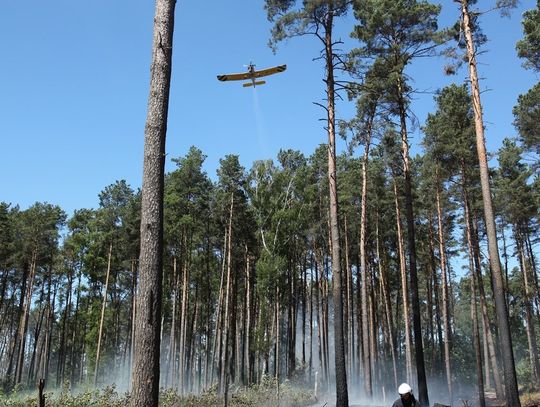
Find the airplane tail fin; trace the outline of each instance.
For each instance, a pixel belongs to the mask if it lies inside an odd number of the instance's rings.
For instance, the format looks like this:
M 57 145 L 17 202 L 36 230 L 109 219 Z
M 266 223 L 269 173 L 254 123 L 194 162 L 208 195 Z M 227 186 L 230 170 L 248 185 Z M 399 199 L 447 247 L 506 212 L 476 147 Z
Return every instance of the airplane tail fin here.
M 258 85 L 262 85 L 266 83 L 265 81 L 257 81 L 254 83 L 250 82 L 246 83 L 243 84 L 243 87 L 250 87 L 256 85 L 254 86 Z

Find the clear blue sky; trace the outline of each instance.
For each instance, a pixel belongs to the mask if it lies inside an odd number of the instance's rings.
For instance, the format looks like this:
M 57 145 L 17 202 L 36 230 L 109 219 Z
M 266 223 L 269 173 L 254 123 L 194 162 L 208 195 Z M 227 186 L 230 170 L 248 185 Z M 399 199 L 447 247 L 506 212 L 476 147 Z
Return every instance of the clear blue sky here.
M 154 2 L 149 0 L 63 0 L 39 1 L 1 0 L 0 5 L 0 48 L 3 54 L 0 69 L 0 200 L 20 205 L 24 209 L 38 200 L 58 204 L 70 214 L 75 208 L 97 207 L 99 191 L 115 181 L 125 178 L 135 189 L 141 185 L 144 129 L 148 88 Z M 280 148 L 298 149 L 308 155 L 327 138 L 320 120 L 324 112 L 312 103 L 323 98 L 322 63 L 314 60 L 321 46 L 311 37 L 294 39 L 282 44 L 275 56 L 267 46 L 270 27 L 263 9 L 263 1 L 251 0 L 217 1 L 181 0 L 177 3 L 174 45 L 173 74 L 167 140 L 168 157 L 183 156 L 193 144 L 208 156 L 205 168 L 213 178 L 221 158 L 230 153 L 239 154 L 242 164 L 249 168 L 254 160 L 275 157 Z M 514 134 L 511 111 L 519 94 L 524 92 L 540 79 L 524 69 L 515 54 L 515 43 L 521 36 L 521 13 L 535 5 L 533 0 L 523 1 L 510 19 L 501 19 L 496 13 L 481 20 L 490 41 L 484 48 L 488 52 L 480 57 L 484 107 L 489 151 L 496 151 L 503 138 Z M 254 89 L 243 89 L 239 83 L 221 83 L 216 80 L 217 74 L 241 71 L 252 60 L 260 68 L 285 63 L 289 66 L 285 73 L 267 78 L 267 85 Z M 431 92 L 453 81 L 462 81 L 466 72 L 450 78 L 442 76 L 443 59 L 432 59 L 415 64 L 409 71 L 418 89 Z M 433 110 L 433 95 L 418 95 L 413 108 L 422 125 L 427 113 Z M 440 25 L 447 25 L 458 17 L 457 5 L 451 0 L 444 0 Z M 356 45 L 347 36 L 355 20 L 350 16 L 338 22 L 346 50 Z M 349 103 L 338 105 L 338 117 L 348 118 L 353 110 Z M 417 143 L 421 135 L 415 133 L 411 142 Z M 174 168 L 168 159 L 167 170 Z

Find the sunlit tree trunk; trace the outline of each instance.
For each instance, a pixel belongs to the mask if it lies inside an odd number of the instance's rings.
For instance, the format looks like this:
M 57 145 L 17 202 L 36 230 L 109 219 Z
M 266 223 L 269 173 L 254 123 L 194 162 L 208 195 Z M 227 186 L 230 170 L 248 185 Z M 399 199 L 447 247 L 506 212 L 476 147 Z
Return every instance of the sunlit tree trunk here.
M 21 383 L 22 373 L 24 366 L 24 358 L 26 343 L 26 339 L 28 326 L 28 322 L 31 305 L 36 268 L 37 268 L 37 254 L 34 250 L 32 257 L 29 276 L 27 281 L 25 281 L 26 287 L 23 309 L 19 325 L 18 342 L 19 344 L 15 378 L 15 383 L 17 384 Z
M 99 369 L 99 365 L 101 349 L 101 344 L 103 332 L 103 328 L 105 313 L 107 299 L 109 280 L 111 267 L 112 249 L 112 241 L 109 246 L 107 268 L 105 284 L 103 295 L 102 305 L 101 312 L 99 329 L 98 334 L 98 341 L 96 353 L 96 357 L 94 373 L 94 386 L 97 385 Z
M 177 296 L 179 285 L 179 281 L 177 273 L 177 258 L 173 257 L 172 295 L 172 316 L 169 344 L 167 359 L 165 386 L 167 387 L 171 384 L 175 385 L 176 379 L 175 375 L 176 369 L 176 342 L 177 308 Z
M 405 327 L 405 361 L 407 382 L 412 383 L 412 349 L 410 341 L 411 336 L 410 327 L 410 316 L 409 295 L 406 271 L 405 255 L 403 245 L 403 236 L 401 228 L 401 210 L 400 208 L 396 183 L 394 178 L 393 184 L 394 196 L 396 213 L 397 231 L 398 250 L 400 263 L 401 287 L 403 306 L 403 319 Z
M 231 319 L 229 313 L 231 307 L 232 275 L 232 251 L 231 247 L 232 237 L 232 226 L 234 207 L 234 194 L 232 191 L 229 213 L 229 217 L 227 239 L 227 274 L 225 286 L 224 319 L 224 332 L 223 349 L 221 357 L 220 390 L 223 393 L 225 406 L 227 406 L 228 400 L 229 370 L 229 339 Z
M 468 4 L 468 0 L 461 0 L 462 23 L 467 47 L 467 54 L 475 123 L 477 151 L 479 162 L 485 221 L 488 241 L 489 260 L 491 265 L 492 279 L 501 347 L 503 358 L 506 398 L 509 406 L 520 407 L 519 397 L 510 329 L 508 311 L 505 299 L 504 287 L 499 255 L 489 178 L 489 173 L 485 143 L 482 109 L 476 62 L 476 54 L 472 34 Z
M 223 331 L 222 327 L 223 323 L 222 313 L 223 307 L 224 287 L 226 267 L 225 269 L 227 258 L 228 226 L 226 226 L 224 232 L 221 268 L 221 272 L 219 294 L 216 315 L 216 325 L 214 339 L 212 349 L 213 360 L 211 378 L 211 384 L 214 380 L 214 373 L 217 368 L 218 372 L 218 387 L 220 386 L 221 380 L 221 363 L 222 341 L 222 335 Z M 213 366 L 215 362 L 217 366 Z
M 372 362 L 371 358 L 375 356 L 370 350 L 371 335 L 367 334 L 370 332 L 369 325 L 370 319 L 368 316 L 368 290 L 373 288 L 368 284 L 368 270 L 367 265 L 366 242 L 367 216 L 367 172 L 371 134 L 371 126 L 368 126 L 366 133 L 364 152 L 362 160 L 362 178 L 361 201 L 360 230 L 360 268 L 362 284 L 361 298 L 362 304 L 362 331 L 364 332 L 363 339 L 363 349 L 364 357 L 363 361 L 364 371 L 364 389 L 368 398 L 371 398 L 373 394 L 372 383 Z

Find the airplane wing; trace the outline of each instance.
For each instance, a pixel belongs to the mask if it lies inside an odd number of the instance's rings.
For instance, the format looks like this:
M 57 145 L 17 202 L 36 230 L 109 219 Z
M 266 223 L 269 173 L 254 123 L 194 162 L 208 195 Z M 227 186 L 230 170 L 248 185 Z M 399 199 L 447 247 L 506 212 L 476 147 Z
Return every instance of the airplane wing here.
M 238 73 L 236 74 L 231 74 L 219 75 L 218 74 L 217 79 L 221 81 L 238 80 L 246 80 L 251 79 L 251 75 L 248 73 Z
M 286 70 L 286 65 L 281 65 L 274 67 L 255 71 L 253 75 L 257 78 L 274 74 L 282 72 Z

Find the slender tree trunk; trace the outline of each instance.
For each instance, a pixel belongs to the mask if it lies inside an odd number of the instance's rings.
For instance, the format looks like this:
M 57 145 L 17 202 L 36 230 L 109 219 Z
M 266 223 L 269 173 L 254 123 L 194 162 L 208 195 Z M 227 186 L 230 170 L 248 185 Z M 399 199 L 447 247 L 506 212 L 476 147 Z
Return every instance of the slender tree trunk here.
M 173 259 L 173 275 L 172 282 L 173 280 L 172 301 L 172 316 L 169 345 L 165 383 L 165 387 L 168 387 L 170 383 L 175 387 L 176 355 L 176 327 L 177 323 L 176 319 L 177 309 L 177 296 L 179 285 L 179 281 L 177 273 L 177 258 L 176 255 Z
M 533 276 L 534 290 L 535 294 L 533 299 L 536 306 L 537 316 L 540 311 L 540 287 L 538 279 L 537 267 L 536 262 L 535 256 L 533 251 L 530 236 L 530 231 L 528 227 L 526 227 L 526 231 L 524 231 L 524 235 L 526 250 L 530 264 L 531 272 Z
M 345 352 L 347 367 L 347 373 L 350 381 L 352 377 L 353 355 L 353 350 L 354 326 L 351 322 L 353 317 L 352 292 L 352 278 L 350 278 L 352 272 L 351 269 L 349 257 L 349 241 L 348 237 L 349 233 L 348 227 L 347 216 L 345 213 L 344 218 L 344 242 L 345 246 L 344 251 L 345 262 L 344 285 L 344 292 L 345 296 L 344 307 L 344 320 Z
M 157 407 L 159 398 L 160 356 L 160 334 L 162 295 L 163 249 L 163 204 L 165 145 L 172 61 L 172 44 L 173 36 L 175 0 L 156 0 L 154 23 L 152 64 L 151 71 L 150 91 L 145 131 L 145 140 L 141 215 L 140 255 L 139 268 L 140 281 L 138 293 L 135 347 L 132 382 L 133 386 L 131 406 L 136 407 Z
M 331 391 L 330 386 L 332 378 L 332 371 L 330 365 L 330 353 L 329 318 L 329 314 L 330 310 L 329 301 L 329 280 L 330 282 L 329 275 L 330 269 L 328 255 L 324 255 L 325 261 L 325 265 L 323 269 L 324 276 L 321 280 L 323 284 L 323 292 L 322 296 L 323 300 L 322 308 L 323 316 L 323 329 L 324 359 L 326 363 L 326 388 L 329 393 Z
M 52 339 L 51 341 L 53 331 L 54 319 L 54 312 L 56 303 L 57 283 L 54 283 L 52 305 L 50 306 L 49 317 L 49 321 L 48 334 L 46 338 L 47 339 L 44 354 L 45 352 L 44 368 L 43 372 L 42 377 L 46 379 L 49 375 L 49 371 L 51 352 L 51 347 Z
M 420 308 L 420 303 L 419 298 L 416 259 L 416 251 L 415 230 L 413 206 L 413 200 L 411 184 L 411 178 L 408 137 L 406 122 L 405 102 L 403 99 L 403 87 L 401 73 L 398 77 L 397 89 L 398 87 L 398 102 L 400 114 L 400 121 L 402 144 L 402 151 L 405 194 L 405 206 L 407 226 L 407 245 L 409 261 L 410 283 L 412 312 L 416 367 L 418 383 L 418 390 L 419 402 L 421 406 L 429 406 L 429 401 L 425 369 L 422 336 Z
M 471 220 L 470 206 L 465 208 L 469 216 L 469 220 L 472 234 L 474 259 L 475 265 L 475 270 L 477 278 L 477 286 L 480 296 L 480 301 L 483 318 L 483 327 L 487 337 L 489 354 L 488 356 L 491 361 L 497 397 L 501 400 L 504 396 L 504 390 L 501 376 L 500 375 L 499 365 L 497 358 L 495 339 L 491 329 L 491 324 L 488 307 L 488 303 L 485 291 L 481 269 L 480 251 L 478 237 L 478 225 L 475 223 L 474 227 L 472 218 Z
M 250 350 L 252 346 L 251 343 L 252 321 L 251 316 L 252 303 L 251 295 L 251 265 L 250 261 L 251 257 L 246 244 L 246 283 L 246 303 L 245 330 L 244 334 L 245 336 L 243 360 L 244 360 L 244 368 L 245 373 L 243 385 L 250 385 L 252 382 L 251 359 L 251 354 Z
M 474 253 L 472 237 L 472 233 L 469 220 L 469 212 L 468 205 L 467 203 L 465 208 L 466 226 L 466 233 L 468 250 L 471 285 L 471 316 L 473 327 L 473 341 L 475 350 L 477 377 L 477 387 L 479 402 L 479 407 L 485 407 L 484 382 L 482 372 L 482 359 L 480 343 L 478 322 L 476 292 L 476 277 L 474 261 Z M 489 372 L 486 373 L 489 377 Z
M 475 281 L 474 270 L 472 264 L 472 252 L 469 248 L 470 257 L 469 264 L 470 262 L 471 278 L 471 316 L 473 327 L 473 341 L 475 350 L 477 377 L 477 388 L 479 403 L 479 407 L 485 407 L 486 405 L 485 401 L 484 388 L 482 369 L 482 363 L 481 348 L 479 334 L 478 320 L 477 316 L 476 295 Z
M 224 289 L 225 273 L 226 269 L 225 268 L 227 258 L 226 254 L 227 252 L 228 228 L 226 225 L 224 233 L 224 239 L 222 255 L 220 284 L 218 302 L 216 314 L 216 329 L 212 349 L 212 353 L 214 361 L 217 365 L 218 375 L 218 387 L 222 385 L 220 383 L 221 365 L 222 337 L 222 326 L 223 322 L 222 313 L 223 305 L 222 307 Z M 213 362 L 212 366 L 211 383 L 213 383 L 214 377 L 214 371 L 216 370 Z
M 434 271 L 433 276 L 433 287 L 435 306 L 435 318 L 437 334 L 437 342 L 439 347 L 438 354 L 439 356 L 437 364 L 443 365 L 444 345 L 441 320 L 441 309 L 439 291 L 439 284 L 438 277 Z M 429 244 L 430 256 L 431 268 L 435 271 L 436 269 L 435 253 L 434 242 L 434 231 L 432 218 L 430 216 L 429 229 Z
M 355 341 L 354 307 L 353 287 L 353 283 L 352 268 L 349 259 L 349 255 L 348 242 L 347 240 L 346 258 L 346 262 L 347 266 L 346 270 L 347 288 L 347 293 L 348 321 L 347 319 L 349 336 L 348 344 L 349 350 L 348 354 L 349 362 L 349 380 L 352 381 L 354 376 L 355 357 L 356 358 L 354 345 Z
M 500 262 L 489 180 L 489 173 L 485 143 L 482 109 L 477 71 L 475 49 L 471 29 L 471 25 L 468 6 L 468 0 L 461 0 L 461 8 L 467 51 L 468 62 L 475 121 L 476 139 L 476 144 L 480 168 L 480 174 L 486 227 L 488 242 L 489 259 L 491 267 L 496 311 L 503 359 L 506 394 L 508 406 L 521 407 L 519 397 L 509 322 L 509 316 L 505 298 L 503 279 Z
M 76 291 L 76 301 L 74 314 L 73 319 L 74 319 L 72 333 L 71 349 L 70 358 L 70 382 L 73 387 L 76 383 L 76 371 L 81 368 L 80 358 L 81 360 L 80 354 L 76 354 L 78 346 L 78 342 L 80 341 L 79 334 L 80 325 L 79 316 L 80 297 L 81 293 L 82 275 L 82 265 L 79 265 L 78 276 L 78 281 Z M 50 282 L 49 284 L 49 291 L 50 289 Z
M 322 327 L 321 304 L 321 278 L 319 278 L 319 263 L 316 255 L 315 260 L 314 269 L 315 279 L 315 295 L 316 313 L 317 335 L 317 344 L 319 363 L 319 367 L 321 371 L 321 374 L 324 378 L 324 367 L 325 365 L 323 359 L 324 355 L 323 350 L 323 334 Z M 313 250 L 316 252 L 316 249 Z
M 380 249 L 379 222 L 379 219 L 377 215 L 376 232 L 376 241 L 377 261 L 379 269 L 380 281 L 382 292 L 386 322 L 388 327 L 388 339 L 392 358 L 393 378 L 394 387 L 397 388 L 398 384 L 397 373 L 396 354 L 396 350 L 394 336 L 394 329 L 392 317 L 390 297 L 386 275 L 386 271 L 382 261 Z
M 179 351 L 178 387 L 180 394 L 184 394 L 186 390 L 187 356 L 188 358 L 187 347 L 187 333 L 188 325 L 189 303 L 189 267 L 188 260 L 189 254 L 186 254 L 182 268 L 182 293 L 180 317 Z M 185 244 L 186 252 L 189 252 L 187 245 L 188 240 L 186 235 Z
M 433 362 L 437 361 L 437 355 L 435 343 L 435 333 L 434 301 L 433 302 L 434 294 L 434 280 L 436 277 L 436 273 L 433 237 L 433 219 L 431 211 L 428 216 L 428 234 L 429 242 L 428 246 L 429 254 L 429 262 L 427 266 L 428 273 L 426 282 L 427 296 L 427 307 L 428 329 L 428 334 L 431 351 L 431 358 Z M 435 374 L 435 363 L 432 363 L 430 372 L 432 376 Z
M 372 382 L 375 381 L 377 371 L 378 357 L 378 342 L 377 340 L 378 336 L 377 331 L 378 327 L 377 320 L 377 316 L 375 308 L 375 289 L 377 285 L 373 270 L 371 270 L 368 282 L 369 287 L 368 296 L 369 336 L 370 340 L 369 344 L 370 360 L 370 367 L 372 374 Z M 379 383 L 380 381 L 380 374 L 379 376 Z M 370 267 L 368 267 L 369 272 Z
M 364 389 L 368 398 L 371 398 L 373 394 L 372 383 L 372 376 L 373 372 L 371 368 L 372 362 L 371 358 L 375 356 L 370 351 L 370 334 L 368 312 L 368 288 L 369 290 L 367 265 L 366 244 L 367 214 L 367 172 L 371 134 L 371 122 L 367 129 L 362 164 L 362 178 L 360 228 L 360 265 L 362 284 L 361 298 L 362 304 L 362 313 L 363 349 L 364 357 L 363 361 L 364 369 Z
M 405 326 L 405 348 L 406 374 L 407 380 L 410 384 L 412 381 L 412 347 L 410 341 L 411 336 L 410 327 L 410 317 L 409 294 L 406 270 L 406 264 L 403 243 L 403 233 L 401 229 L 401 212 L 399 203 L 397 187 L 395 179 L 394 178 L 393 185 L 396 214 L 398 250 L 400 262 L 401 286 L 403 306 L 403 318 Z
M 537 340 L 534 325 L 534 319 L 533 300 L 530 285 L 527 260 L 525 256 L 525 251 L 523 239 L 518 227 L 517 224 L 514 228 L 514 232 L 518 255 L 520 268 L 523 276 L 523 284 L 525 316 L 525 325 L 528 344 L 530 366 L 535 383 L 539 383 L 540 369 L 538 355 Z
M 231 247 L 232 237 L 232 225 L 234 206 L 234 194 L 232 191 L 231 196 L 231 201 L 229 215 L 227 253 L 227 275 L 225 289 L 224 329 L 224 339 L 223 350 L 221 359 L 220 390 L 223 393 L 225 405 L 228 403 L 229 365 L 228 367 L 229 359 L 229 338 L 231 319 L 229 314 L 230 306 L 230 302 L 232 279 L 232 251 Z
M 477 279 L 477 289 L 479 294 L 482 317 L 483 332 L 486 339 L 485 349 L 487 349 L 486 356 L 486 375 L 487 379 L 485 383 L 489 388 L 489 362 L 492 365 L 493 375 L 497 397 L 501 399 L 504 397 L 504 391 L 500 374 L 499 364 L 497 360 L 497 356 L 495 352 L 495 340 L 491 331 L 491 325 L 482 275 L 479 243 L 478 234 L 478 227 L 471 211 L 471 205 L 466 185 L 467 185 L 465 167 L 463 159 L 461 163 L 462 182 L 462 189 L 466 226 L 470 231 L 469 237 L 471 241 L 475 274 Z
M 309 312 L 310 314 L 309 319 L 310 323 L 309 330 L 309 366 L 308 383 L 312 382 L 313 357 L 313 300 L 313 296 L 315 281 L 314 274 L 316 274 L 316 263 L 313 258 L 313 251 L 311 255 L 311 260 L 310 265 L 311 263 L 310 284 L 310 297 Z
M 18 355 L 16 368 L 15 383 L 18 384 L 21 382 L 24 365 L 24 357 L 26 345 L 26 339 L 28 326 L 28 322 L 32 298 L 35 275 L 37 264 L 37 255 L 35 250 L 32 256 L 30 271 L 30 274 L 27 281 L 24 282 L 27 284 L 23 309 L 19 326 L 19 334 L 18 343 L 19 341 Z
M 135 347 L 136 323 L 136 316 L 137 294 L 137 267 L 132 266 L 132 293 L 131 316 L 131 329 L 130 360 L 130 375 L 132 375 L 133 370 L 133 366 Z M 131 382 L 130 384 L 130 390 L 131 388 Z
M 46 308 L 42 305 L 44 301 L 45 289 L 45 284 L 41 284 L 39 305 L 40 303 L 39 312 L 39 316 L 34 329 L 34 334 L 32 352 L 27 378 L 27 383 L 29 386 L 35 383 L 35 378 L 36 364 L 36 360 L 38 357 L 38 345 L 40 341 L 40 335 L 42 330 L 43 322 L 45 316 Z
M 328 170 L 329 186 L 331 237 L 333 288 L 334 316 L 334 339 L 336 382 L 336 407 L 348 407 L 348 398 L 343 328 L 343 306 L 341 261 L 338 210 L 337 176 L 336 167 L 335 126 L 335 100 L 334 77 L 334 61 L 332 32 L 333 24 L 333 1 L 329 0 L 329 5 L 325 23 L 325 46 L 327 98 L 328 146 Z
M 276 290 L 275 299 L 276 297 L 275 306 L 275 330 L 276 334 L 275 339 L 275 358 L 274 362 L 275 372 L 274 377 L 275 375 L 276 384 L 278 391 L 278 395 L 279 393 L 280 367 L 280 341 L 281 337 L 280 326 L 280 294 L 279 285 L 277 285 Z
M 301 292 L 302 302 L 302 368 L 305 373 L 306 361 L 306 328 L 307 306 L 307 272 L 306 255 L 304 255 L 303 260 L 301 276 L 302 280 L 301 285 L 302 294 Z
M 94 373 L 94 387 L 96 387 L 98 380 L 99 366 L 103 328 L 105 313 L 108 290 L 109 279 L 111 267 L 112 249 L 112 241 L 109 246 L 107 270 L 102 304 L 98 337 L 98 341 L 96 353 L 96 357 Z
M 440 185 L 438 173 L 438 167 L 436 173 L 436 199 L 438 226 L 439 251 L 440 257 L 440 265 L 442 280 L 443 308 L 444 345 L 444 355 L 447 385 L 450 403 L 453 404 L 452 378 L 451 359 L 450 357 L 451 345 L 450 312 L 449 307 L 449 280 L 446 265 L 446 253 L 442 214 Z

